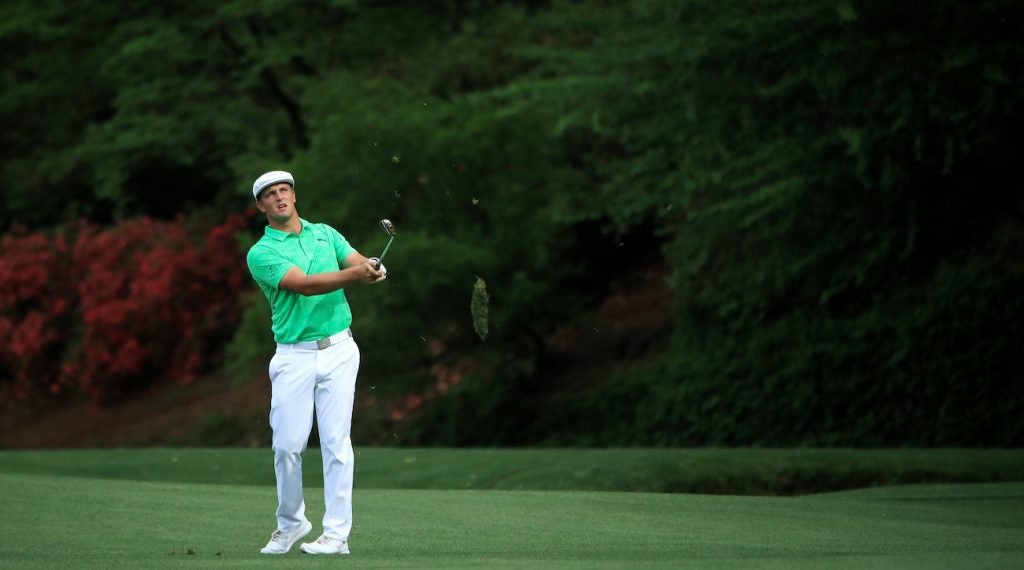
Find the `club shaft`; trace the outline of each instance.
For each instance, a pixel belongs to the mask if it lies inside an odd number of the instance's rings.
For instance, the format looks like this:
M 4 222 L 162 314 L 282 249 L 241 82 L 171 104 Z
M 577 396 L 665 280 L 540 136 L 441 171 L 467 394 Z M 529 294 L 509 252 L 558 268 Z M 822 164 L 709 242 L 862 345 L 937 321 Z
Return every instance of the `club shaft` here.
M 394 236 L 392 236 L 387 243 L 383 251 L 379 257 L 377 258 L 382 260 L 386 254 L 394 238 Z

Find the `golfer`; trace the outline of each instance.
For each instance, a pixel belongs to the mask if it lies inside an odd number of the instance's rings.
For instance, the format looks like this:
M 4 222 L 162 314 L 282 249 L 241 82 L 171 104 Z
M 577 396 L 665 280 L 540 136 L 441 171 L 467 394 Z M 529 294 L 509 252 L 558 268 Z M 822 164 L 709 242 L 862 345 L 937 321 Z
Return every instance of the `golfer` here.
M 259 177 L 252 186 L 257 209 L 267 216 L 265 234 L 248 252 L 247 261 L 250 272 L 272 306 L 272 329 L 278 348 L 269 365 L 271 388 L 270 420 L 278 498 L 277 527 L 261 554 L 284 554 L 313 528 L 306 516 L 302 482 L 302 460 L 316 411 L 323 461 L 325 511 L 322 534 L 316 541 L 300 545 L 301 551 L 312 554 L 349 554 L 347 541 L 352 523 L 352 499 L 354 456 L 350 435 L 356 378 L 361 355 L 351 333 L 352 314 L 343 289 L 358 283 L 374 284 L 385 280 L 387 272 L 356 251 L 338 231 L 328 225 L 308 222 L 297 215 L 294 177 L 286 171 L 270 171 Z

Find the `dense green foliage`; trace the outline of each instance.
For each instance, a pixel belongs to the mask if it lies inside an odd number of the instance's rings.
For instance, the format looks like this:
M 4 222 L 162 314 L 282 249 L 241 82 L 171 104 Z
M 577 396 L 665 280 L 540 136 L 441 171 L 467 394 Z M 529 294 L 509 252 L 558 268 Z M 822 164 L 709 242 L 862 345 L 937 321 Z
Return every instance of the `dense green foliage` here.
M 245 208 L 249 182 L 263 170 L 286 167 L 296 173 L 300 209 L 307 218 L 333 223 L 367 255 L 384 244 L 373 223 L 384 216 L 398 224 L 387 287 L 351 291 L 365 357 L 361 383 L 375 387 L 361 413 L 367 437 L 387 442 L 400 425 L 404 443 L 424 444 L 759 445 L 1024 445 L 1021 298 L 1024 215 L 1010 162 L 1024 121 L 1024 85 L 1012 78 L 1024 65 L 1020 8 L 1008 0 L 967 4 L 944 0 L 920 6 L 854 0 L 719 3 L 704 0 L 387 2 L 266 0 L 124 8 L 12 2 L 0 30 L 5 91 L 0 100 L 3 189 L 0 229 L 19 224 L 54 226 L 79 215 L 101 222 L 142 214 L 215 216 Z M 588 316 L 654 282 L 669 284 L 659 310 L 668 323 L 620 334 L 589 326 Z M 270 343 L 261 299 L 254 295 L 231 352 L 233 362 L 261 358 Z M 477 276 L 487 282 L 489 331 L 485 342 L 474 333 L 470 301 Z

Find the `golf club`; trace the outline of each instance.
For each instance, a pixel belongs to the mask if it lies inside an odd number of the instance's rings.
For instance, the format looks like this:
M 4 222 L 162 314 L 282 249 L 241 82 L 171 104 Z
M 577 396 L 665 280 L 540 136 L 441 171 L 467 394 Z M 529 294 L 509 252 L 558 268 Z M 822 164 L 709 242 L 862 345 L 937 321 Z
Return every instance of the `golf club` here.
M 379 223 L 381 229 L 390 237 L 383 251 L 379 257 L 370 258 L 374 263 L 376 269 L 380 268 L 382 260 L 386 254 L 394 238 L 395 232 L 394 224 L 388 219 L 382 219 Z

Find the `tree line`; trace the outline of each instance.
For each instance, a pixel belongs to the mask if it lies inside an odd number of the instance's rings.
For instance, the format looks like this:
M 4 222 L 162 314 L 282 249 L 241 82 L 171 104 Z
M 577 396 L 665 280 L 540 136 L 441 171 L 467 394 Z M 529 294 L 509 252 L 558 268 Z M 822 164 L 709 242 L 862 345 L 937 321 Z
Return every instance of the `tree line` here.
M 1024 439 L 1021 373 L 1022 196 L 1012 168 L 1021 119 L 1021 10 L 1011 1 L 934 2 L 924 7 L 869 1 L 758 2 L 718 3 L 705 0 L 384 2 L 272 0 L 91 7 L 14 1 L 0 29 L 4 76 L 0 229 L 11 234 L 25 228 L 59 234 L 81 219 L 106 227 L 139 217 L 170 220 L 180 216 L 212 226 L 248 207 L 247 187 L 258 173 L 280 167 L 296 173 L 300 212 L 334 225 L 365 253 L 384 244 L 374 225 L 386 216 L 400 231 L 389 255 L 390 286 L 371 295 L 352 291 L 357 330 L 375 359 L 360 378 L 375 387 L 360 437 L 383 441 L 399 427 L 408 443 L 631 445 L 1019 445 Z M 241 285 L 242 315 L 225 359 L 229 372 L 261 360 L 270 342 L 264 301 Z M 588 314 L 662 285 L 658 317 L 627 334 L 585 333 Z M 478 277 L 487 283 L 489 326 L 485 341 L 475 331 L 469 303 Z M 238 237 L 240 251 L 261 231 L 257 219 Z

